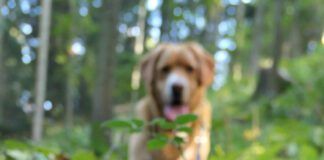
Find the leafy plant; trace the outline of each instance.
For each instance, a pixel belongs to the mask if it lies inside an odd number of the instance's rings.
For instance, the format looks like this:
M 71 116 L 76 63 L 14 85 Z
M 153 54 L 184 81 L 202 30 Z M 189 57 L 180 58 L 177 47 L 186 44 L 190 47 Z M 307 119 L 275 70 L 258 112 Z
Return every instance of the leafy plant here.
M 165 131 L 178 132 L 183 132 L 189 135 L 192 131 L 192 129 L 186 125 L 197 120 L 197 116 L 193 114 L 186 114 L 178 116 L 174 121 L 168 121 L 163 118 L 156 118 L 149 122 L 146 122 L 142 120 L 136 119 L 115 119 L 107 121 L 102 124 L 102 127 L 106 127 L 110 128 L 114 130 L 125 130 L 132 133 L 137 132 L 144 131 L 142 130 L 146 128 L 144 127 L 156 126 L 160 128 Z M 147 148 L 150 150 L 157 150 L 162 148 L 166 145 L 168 144 L 172 144 L 178 146 L 179 146 L 184 143 L 184 140 L 180 137 L 175 135 L 170 137 L 162 133 L 155 133 L 153 134 L 153 138 L 148 141 L 147 144 Z

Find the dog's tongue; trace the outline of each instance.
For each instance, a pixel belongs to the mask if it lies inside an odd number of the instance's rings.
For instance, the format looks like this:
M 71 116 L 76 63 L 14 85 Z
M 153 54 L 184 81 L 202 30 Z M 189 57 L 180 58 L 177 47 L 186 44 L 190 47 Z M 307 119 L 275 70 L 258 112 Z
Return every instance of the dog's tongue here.
M 189 111 L 188 106 L 184 105 L 177 106 L 173 106 L 167 105 L 169 106 L 165 106 L 164 109 L 164 115 L 167 119 L 172 121 L 176 119 L 178 115 L 187 114 Z

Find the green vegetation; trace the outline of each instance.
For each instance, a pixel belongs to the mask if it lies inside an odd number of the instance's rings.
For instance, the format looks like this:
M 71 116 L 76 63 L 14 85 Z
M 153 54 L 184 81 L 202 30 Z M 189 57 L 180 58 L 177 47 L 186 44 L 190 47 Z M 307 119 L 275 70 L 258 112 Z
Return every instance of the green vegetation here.
M 322 93 L 324 89 L 324 73 L 322 69 L 322 61 L 324 63 L 323 46 L 311 54 L 284 62 L 281 69 L 286 70 L 293 80 L 292 85 L 284 92 L 272 100 L 263 99 L 256 102 L 249 100 L 253 90 L 253 83 L 248 79 L 237 82 L 228 83 L 218 92 L 211 92 L 209 96 L 213 101 L 214 110 L 212 136 L 212 146 L 211 159 L 258 159 L 262 160 L 283 159 L 324 159 L 324 139 L 323 112 L 324 95 Z M 55 125 L 49 128 L 43 142 L 39 145 L 23 139 L 8 139 L 1 142 L 1 154 L 0 158 L 4 159 L 8 158 L 15 159 L 31 159 L 31 157 L 38 159 L 56 159 L 53 157 L 70 157 L 73 159 L 83 160 L 100 159 L 91 148 L 90 135 L 90 129 L 89 125 L 75 126 L 71 131 L 67 132 L 59 126 Z M 144 125 L 142 121 L 136 119 L 132 120 L 120 119 L 103 123 L 102 126 L 113 128 L 117 133 L 138 131 Z M 159 135 L 149 142 L 148 146 L 153 149 L 163 146 L 167 141 L 163 135 Z M 173 128 L 182 129 L 174 124 L 169 124 L 160 118 L 151 123 L 159 124 L 162 128 Z M 109 156 L 119 158 L 118 153 L 124 153 L 127 141 L 123 140 L 125 144 L 123 149 L 120 148 Z M 187 123 L 187 118 L 179 119 L 179 124 Z M 119 130 L 118 127 L 127 130 Z
M 156 126 L 162 129 L 163 130 L 170 130 L 180 132 L 189 133 L 193 130 L 185 125 L 196 120 L 197 116 L 190 114 L 185 114 L 187 115 L 182 115 L 177 117 L 173 122 L 169 122 L 167 121 L 163 118 L 157 118 L 148 124 L 146 124 L 141 120 L 136 119 L 130 120 L 111 120 L 104 123 L 103 125 L 115 130 L 118 129 L 125 129 L 132 133 L 137 132 L 143 131 L 143 127 Z M 153 150 L 159 149 L 163 148 L 166 144 L 171 143 L 169 144 L 179 145 L 183 143 L 183 138 L 177 136 L 169 137 L 168 136 L 161 133 L 156 133 L 152 139 L 147 142 L 147 145 L 148 149 Z
M 324 95 L 322 94 L 323 90 L 323 78 L 324 74 L 321 68 L 321 63 L 324 59 L 322 46 L 313 53 L 298 58 L 285 61 L 281 68 L 286 71 L 292 80 L 292 84 L 282 93 L 275 98 L 271 99 L 263 99 L 256 101 L 251 100 L 253 84 L 248 80 L 243 80 L 237 83 L 228 84 L 216 94 L 214 114 L 214 151 L 215 159 L 237 159 L 240 157 L 246 159 L 324 159 L 323 151 L 324 147 L 323 104 Z
M 40 1 L 48 3 L 51 1 L 23 0 L 0 0 L 0 160 L 74 160 L 127 159 L 128 138 L 130 133 L 139 131 L 146 125 L 156 124 L 162 128 L 190 132 L 184 124 L 196 119 L 191 115 L 183 116 L 173 123 L 158 118 L 149 124 L 133 118 L 135 104 L 145 93 L 144 85 L 139 82 L 138 63 L 147 52 L 161 42 L 168 41 L 178 42 L 185 41 L 196 41 L 203 45 L 215 58 L 216 64 L 215 82 L 207 94 L 213 108 L 210 160 L 324 160 L 324 19 L 323 0 L 160 0 L 52 0 L 52 6 L 49 31 L 48 62 L 42 61 L 48 68 L 42 82 L 47 82 L 44 86 L 36 78 L 36 70 L 42 68 L 38 63 L 40 53 L 39 48 L 44 46 L 37 37 L 44 33 L 44 28 L 40 27 L 40 17 L 44 15 Z M 163 135 L 157 135 L 147 144 L 150 149 L 157 149 L 168 143 L 180 144 L 182 140 L 178 137 L 167 138 Z M 33 124 L 42 129 L 40 137 L 36 139 L 32 130 Z M 44 87 L 45 93 L 37 94 L 36 85 Z M 44 115 L 37 114 L 36 107 L 44 111 Z M 42 106 L 36 103 L 38 99 L 44 102 Z

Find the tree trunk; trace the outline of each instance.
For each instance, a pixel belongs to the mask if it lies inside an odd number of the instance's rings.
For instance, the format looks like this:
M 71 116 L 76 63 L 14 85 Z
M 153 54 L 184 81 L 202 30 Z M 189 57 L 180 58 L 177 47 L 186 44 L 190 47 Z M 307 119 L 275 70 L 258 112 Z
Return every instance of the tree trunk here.
M 105 120 L 111 119 L 113 116 L 113 96 L 112 94 L 114 90 L 114 73 L 116 62 L 115 63 L 116 55 L 116 47 L 118 43 L 118 30 L 117 30 L 119 10 L 121 4 L 121 0 L 110 0 L 108 1 L 103 1 L 103 5 L 101 9 L 101 28 L 99 40 L 99 51 L 98 55 L 96 75 L 95 90 L 93 96 L 92 125 L 91 134 L 91 138 L 92 146 L 97 154 L 102 154 L 106 152 L 112 141 L 111 132 L 105 132 L 101 126 L 100 128 L 100 123 Z
M 36 108 L 34 112 L 33 124 L 32 129 L 32 139 L 35 141 L 39 141 L 42 139 L 43 125 L 44 114 L 43 105 L 46 95 L 47 70 L 48 60 L 48 54 L 49 46 L 48 48 L 50 32 L 51 8 L 52 0 L 43 0 L 42 2 L 41 0 L 42 9 L 42 13 L 40 19 L 40 40 L 41 44 L 40 44 L 38 53 L 36 79 L 35 90 L 36 104 Z
M 140 34 L 135 38 L 135 44 L 134 49 L 136 54 L 139 55 L 143 53 L 144 49 L 145 31 L 146 19 L 146 15 L 147 13 L 145 5 L 146 0 L 140 0 L 139 6 L 138 9 L 138 20 L 137 24 L 140 30 Z
M 258 67 L 259 58 L 261 57 L 259 57 L 262 51 L 263 45 L 263 29 L 265 4 L 266 1 L 264 0 L 260 1 L 258 1 L 257 4 L 256 14 L 254 19 L 253 40 L 251 55 L 250 60 L 250 68 L 249 70 L 251 75 L 256 75 L 256 74 L 258 71 L 259 65 Z
M 76 77 L 74 68 L 75 64 L 75 59 L 72 59 L 77 57 L 69 57 L 69 61 L 68 68 L 66 83 L 66 98 L 65 122 L 65 126 L 67 130 L 71 129 L 73 126 L 74 115 L 75 101 L 75 95 L 77 88 L 75 82 Z
M 112 118 L 113 113 L 112 102 L 112 95 L 114 83 L 114 77 L 113 73 L 115 69 L 116 61 L 115 63 L 116 53 L 116 48 L 118 41 L 118 32 L 117 28 L 118 22 L 119 9 L 121 1 L 119 0 L 112 0 L 108 1 L 104 1 L 102 8 L 101 21 L 101 29 L 100 36 L 98 62 L 97 71 L 97 75 L 95 87 L 93 106 L 92 119 L 95 121 L 101 121 L 106 120 Z
M 75 98 L 75 94 L 77 90 L 77 87 L 75 83 L 76 77 L 75 68 L 77 64 L 76 59 L 77 58 L 72 56 L 74 55 L 69 55 L 68 58 L 67 72 L 66 87 L 66 91 L 65 118 L 65 126 L 67 130 L 71 129 L 73 126 L 74 112 L 75 104 L 74 102 Z M 69 1 L 69 4 L 70 14 L 72 18 L 71 32 L 71 36 L 72 38 L 77 34 L 76 23 L 77 25 L 76 18 L 78 13 L 77 10 L 77 1 Z
M 171 25 L 170 18 L 172 18 L 172 9 L 170 3 L 172 3 L 172 1 L 170 1 L 164 0 L 162 4 L 161 11 L 162 15 L 162 19 L 161 32 L 160 41 L 168 41 L 172 39 L 169 33 L 171 28 Z
M 280 61 L 282 54 L 282 41 L 283 43 L 282 34 L 282 21 L 283 5 L 283 1 L 281 0 L 275 0 L 275 15 L 274 19 L 275 27 L 274 33 L 275 37 L 274 37 L 273 56 L 273 64 L 271 70 L 271 75 L 270 84 L 271 91 L 270 95 L 271 95 L 275 96 L 278 92 L 279 88 L 278 83 L 278 69 Z
M 66 95 L 66 103 L 65 120 L 65 126 L 67 130 L 69 130 L 73 127 L 74 111 L 74 87 L 71 86 L 71 78 L 67 78 L 67 83 L 66 90 L 67 88 Z
M 275 0 L 275 11 L 274 9 L 275 15 L 274 20 L 275 26 L 274 35 L 275 35 L 274 39 L 273 54 L 273 61 L 272 70 L 275 72 L 277 72 L 282 53 L 282 40 L 283 42 L 282 35 L 282 21 L 283 5 L 283 1 L 281 0 Z
M 141 55 L 144 53 L 145 43 L 145 39 L 146 31 L 145 33 L 146 20 L 146 16 L 147 12 L 145 4 L 146 4 L 146 0 L 140 0 L 139 6 L 138 9 L 138 17 L 137 24 L 140 29 L 140 34 L 135 38 L 135 42 L 134 49 L 136 55 Z M 132 74 L 132 80 L 131 85 L 133 90 L 131 96 L 131 103 L 136 103 L 138 95 L 138 91 L 140 84 L 140 79 L 139 68 L 135 66 L 133 69 Z
M 1 125 L 3 121 L 4 99 L 5 101 L 4 95 L 5 97 L 5 86 L 6 88 L 5 81 L 5 77 L 6 75 L 4 67 L 4 53 L 3 42 L 4 24 L 4 17 L 3 19 L 2 14 L 0 14 L 0 74 L 1 72 L 0 79 L 0 125 Z M 4 1 L 2 0 L 0 0 L 0 5 L 1 7 Z
M 216 42 L 218 37 L 220 36 L 218 30 L 218 26 L 221 19 L 221 14 L 223 11 L 218 3 L 212 3 L 212 5 L 206 4 L 208 6 L 207 8 L 206 21 L 208 22 L 203 33 L 201 38 L 201 42 Z M 207 47 L 211 50 L 214 51 L 216 50 L 216 46 L 213 44 L 215 43 L 211 43 L 211 45 Z
M 282 22 L 283 5 L 283 1 L 281 0 L 275 0 L 274 21 L 275 24 L 274 29 L 273 60 L 273 64 L 271 68 L 262 68 L 259 72 L 259 78 L 257 86 L 253 96 L 252 99 L 258 98 L 262 95 L 271 99 L 272 98 L 274 97 L 279 93 L 285 90 L 285 89 L 290 83 L 289 79 L 279 74 L 278 70 L 279 64 L 282 54 L 282 27 L 281 20 Z
M 229 64 L 229 81 L 240 81 L 243 73 L 242 64 L 240 63 L 244 61 L 241 59 L 244 59 L 243 55 L 240 53 L 242 49 L 238 48 L 235 52 L 234 56 L 231 56 L 231 60 Z M 236 30 L 240 30 L 242 27 L 245 19 L 245 15 L 246 7 L 243 2 L 239 2 L 241 3 L 237 6 L 237 13 L 235 17 L 236 19 L 237 25 Z M 246 32 L 238 32 L 233 38 L 238 42 L 244 42 Z
M 300 13 L 298 5 L 298 0 L 296 0 L 291 3 L 293 3 L 294 11 L 291 34 L 291 40 L 290 53 L 290 57 L 296 57 L 302 55 L 303 51 L 302 34 L 300 20 Z

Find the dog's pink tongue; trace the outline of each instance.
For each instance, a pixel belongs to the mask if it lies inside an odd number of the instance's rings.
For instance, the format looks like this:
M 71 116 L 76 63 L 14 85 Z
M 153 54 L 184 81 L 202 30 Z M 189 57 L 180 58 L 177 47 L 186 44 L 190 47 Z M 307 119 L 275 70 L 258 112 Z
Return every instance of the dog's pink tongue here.
M 176 119 L 178 115 L 187 114 L 189 111 L 188 106 L 184 105 L 180 105 L 182 106 L 165 106 L 164 109 L 164 115 L 167 119 L 172 121 Z

